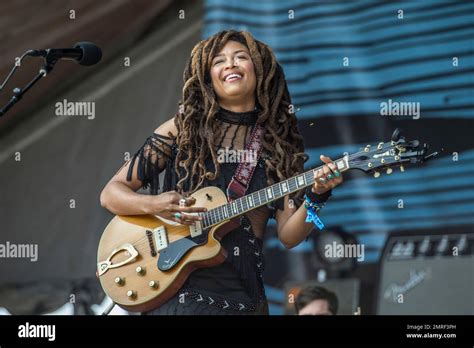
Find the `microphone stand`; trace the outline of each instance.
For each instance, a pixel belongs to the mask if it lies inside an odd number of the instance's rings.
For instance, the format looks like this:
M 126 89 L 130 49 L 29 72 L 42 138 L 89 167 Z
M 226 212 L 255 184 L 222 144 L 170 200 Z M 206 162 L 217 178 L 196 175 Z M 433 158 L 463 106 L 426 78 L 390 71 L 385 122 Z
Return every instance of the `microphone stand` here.
M 17 69 L 21 64 L 21 63 L 26 56 L 40 56 L 44 58 L 44 66 L 40 68 L 39 72 L 25 87 L 21 88 L 17 87 L 13 89 L 13 96 L 9 101 L 4 107 L 0 109 L 0 117 L 2 117 L 11 107 L 17 103 L 28 90 L 42 78 L 48 74 L 53 68 L 59 59 L 59 57 L 55 54 L 49 50 L 29 50 L 22 55 L 19 59 L 19 65 L 17 62 L 3 83 L 0 87 L 1 92 L 5 86 Z

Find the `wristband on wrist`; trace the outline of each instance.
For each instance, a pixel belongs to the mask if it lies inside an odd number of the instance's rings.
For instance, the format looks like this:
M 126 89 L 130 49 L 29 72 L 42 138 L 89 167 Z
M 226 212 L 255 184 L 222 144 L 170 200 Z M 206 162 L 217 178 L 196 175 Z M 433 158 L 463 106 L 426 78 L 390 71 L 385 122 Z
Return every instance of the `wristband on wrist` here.
M 307 187 L 305 190 L 305 196 L 307 196 L 311 202 L 316 203 L 326 203 L 328 199 L 332 196 L 332 190 L 327 191 L 324 193 L 320 195 L 317 194 L 312 191 L 311 187 Z
M 312 202 L 309 197 L 305 194 L 305 200 L 304 205 L 307 211 L 307 216 L 305 222 L 313 222 L 317 228 L 321 230 L 324 228 L 324 224 L 318 216 L 317 213 L 320 209 L 321 210 L 325 203 L 320 203 Z

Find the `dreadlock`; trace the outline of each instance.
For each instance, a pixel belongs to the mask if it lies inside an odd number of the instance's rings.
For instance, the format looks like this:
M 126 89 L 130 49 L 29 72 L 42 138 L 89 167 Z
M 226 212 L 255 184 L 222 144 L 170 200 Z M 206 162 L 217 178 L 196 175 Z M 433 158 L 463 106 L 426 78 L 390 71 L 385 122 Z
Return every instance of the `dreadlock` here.
M 308 158 L 304 152 L 303 139 L 297 128 L 297 121 L 292 109 L 291 100 L 283 71 L 269 46 L 253 38 L 249 32 L 229 30 L 220 32 L 205 40 L 200 41 L 193 49 L 183 75 L 184 83 L 180 110 L 174 118 L 178 133 L 176 141 L 178 148 L 175 169 L 178 174 L 181 166 L 185 175 L 177 182 L 177 189 L 181 192 L 185 191 L 183 185 L 188 182 L 187 191 L 191 193 L 201 187 L 205 179 L 214 180 L 220 173 L 214 140 L 221 138 L 223 130 L 215 120 L 219 106 L 212 84 L 210 73 L 212 60 L 229 40 L 236 41 L 246 46 L 253 61 L 257 81 L 256 92 L 257 102 L 260 107 L 257 122 L 263 125 L 265 132 L 262 143 L 264 150 L 270 155 L 266 162 L 266 172 L 269 185 L 303 172 L 304 164 Z M 211 155 L 215 170 L 211 172 L 206 169 L 205 160 Z M 292 197 L 297 199 L 296 204 L 301 204 L 302 191 Z

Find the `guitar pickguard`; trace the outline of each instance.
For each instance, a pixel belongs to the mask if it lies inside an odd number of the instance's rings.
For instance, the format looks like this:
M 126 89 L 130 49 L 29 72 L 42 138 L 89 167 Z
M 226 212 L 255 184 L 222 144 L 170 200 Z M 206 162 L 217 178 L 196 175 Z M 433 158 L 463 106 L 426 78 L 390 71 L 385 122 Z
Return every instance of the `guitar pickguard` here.
M 157 263 L 158 269 L 163 272 L 168 271 L 174 267 L 190 250 L 196 247 L 205 243 L 207 239 L 207 232 L 196 238 L 186 237 L 175 241 L 171 243 L 164 249 L 160 252 L 159 257 Z

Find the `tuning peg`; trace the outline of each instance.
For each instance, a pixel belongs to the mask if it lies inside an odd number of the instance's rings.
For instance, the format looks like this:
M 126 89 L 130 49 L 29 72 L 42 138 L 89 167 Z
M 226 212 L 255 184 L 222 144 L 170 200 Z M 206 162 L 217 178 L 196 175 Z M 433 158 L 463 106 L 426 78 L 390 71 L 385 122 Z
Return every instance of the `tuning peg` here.
M 399 128 L 396 128 L 393 133 L 391 139 L 392 141 L 396 142 L 400 139 L 401 131 Z
M 386 173 L 390 175 L 393 171 L 392 168 L 387 168 Z
M 402 164 L 400 167 L 400 171 L 403 172 L 405 171 L 404 167 Z
M 380 172 L 375 171 L 373 175 L 374 175 L 374 178 L 376 178 L 380 177 Z

